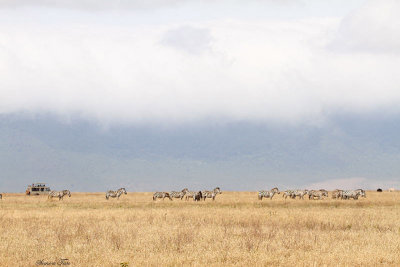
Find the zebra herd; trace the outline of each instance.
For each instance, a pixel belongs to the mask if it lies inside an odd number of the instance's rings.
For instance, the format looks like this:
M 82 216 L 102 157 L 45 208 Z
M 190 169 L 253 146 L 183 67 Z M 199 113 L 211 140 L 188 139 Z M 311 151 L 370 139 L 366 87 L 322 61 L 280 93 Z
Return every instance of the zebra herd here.
M 308 195 L 309 200 L 320 200 L 329 195 L 327 190 L 323 189 L 317 190 L 310 190 L 307 189 L 303 190 L 287 190 L 283 192 L 282 196 L 286 199 L 288 197 L 295 200 L 297 196 L 300 199 L 304 199 L 305 196 Z M 343 190 L 337 189 L 332 192 L 332 199 L 352 199 L 356 200 L 360 197 L 366 197 L 365 190 L 361 189 L 353 190 Z M 279 194 L 281 193 L 277 187 L 276 187 L 268 191 L 264 190 L 258 191 L 258 199 L 261 200 L 264 198 L 268 198 L 272 199 L 275 194 Z
M 220 187 L 216 187 L 211 191 L 206 190 L 202 191 L 190 191 L 186 188 L 180 191 L 162 192 L 155 192 L 153 195 L 153 201 L 154 201 L 158 198 L 163 199 L 167 198 L 171 200 L 173 200 L 173 198 L 178 198 L 182 200 L 183 200 L 184 197 L 186 201 L 190 199 L 192 199 L 195 201 L 206 200 L 206 198 L 210 198 L 214 201 L 216 197 L 218 194 L 222 194 Z
M 204 202 L 208 197 L 214 201 L 217 195 L 222 193 L 220 187 L 216 187 L 211 191 L 206 190 L 202 191 L 190 191 L 186 188 L 180 191 L 162 192 L 155 192 L 153 195 L 153 202 L 158 198 L 163 200 L 167 198 L 171 200 L 178 198 L 182 200 L 185 198 L 186 201 L 190 199 L 197 201 L 203 200 Z M 328 196 L 328 191 L 324 189 L 314 190 L 285 190 L 282 195 L 285 199 L 289 198 L 294 199 L 298 198 L 303 199 L 307 195 L 310 200 L 321 200 Z M 347 200 L 351 199 L 358 200 L 359 197 L 366 197 L 365 190 L 361 189 L 353 190 L 346 190 L 336 189 L 331 194 L 332 199 L 338 199 Z M 272 200 L 275 194 L 279 194 L 281 193 L 277 187 L 275 187 L 270 190 L 262 190 L 258 192 L 258 199 L 269 198 Z M 63 201 L 63 197 L 67 195 L 71 198 L 71 192 L 68 190 L 63 190 L 61 191 L 50 191 L 48 195 L 48 199 L 57 198 Z M 113 198 L 119 199 L 122 194 L 128 194 L 124 187 L 114 191 L 109 189 L 106 193 L 106 199 Z M 0 201 L 2 198 L 2 194 L 0 194 Z

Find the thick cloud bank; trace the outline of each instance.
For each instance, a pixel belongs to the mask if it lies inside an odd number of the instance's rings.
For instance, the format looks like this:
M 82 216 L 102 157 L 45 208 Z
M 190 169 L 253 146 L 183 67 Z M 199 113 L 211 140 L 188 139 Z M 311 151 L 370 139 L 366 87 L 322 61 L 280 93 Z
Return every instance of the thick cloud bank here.
M 83 10 L 41 7 L 11 8 L 1 9 L 0 40 L 0 114 L 20 112 L 38 113 L 49 112 L 64 115 L 76 115 L 105 122 L 134 122 L 161 121 L 175 123 L 213 118 L 223 118 L 227 120 L 253 120 L 295 122 L 322 121 L 326 115 L 338 112 L 360 113 L 381 110 L 397 114 L 400 101 L 399 39 L 400 25 L 400 4 L 396 1 L 370 1 L 344 18 L 260 19 L 255 20 L 219 14 L 212 19 L 199 19 L 188 22 L 174 18 L 174 12 L 169 9 L 163 11 L 161 19 L 148 10 L 115 13 L 104 10 L 95 14 Z

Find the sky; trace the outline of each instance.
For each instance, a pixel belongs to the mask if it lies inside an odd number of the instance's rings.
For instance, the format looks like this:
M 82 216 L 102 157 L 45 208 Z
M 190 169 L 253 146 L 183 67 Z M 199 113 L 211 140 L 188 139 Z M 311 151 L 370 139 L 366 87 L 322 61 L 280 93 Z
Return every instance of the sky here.
M 52 133 L 66 127 L 79 137 L 82 124 L 89 125 L 98 140 L 106 133 L 111 135 L 123 132 L 158 133 L 159 137 L 140 139 L 142 143 L 156 142 L 146 166 L 140 164 L 142 155 L 129 153 L 129 160 L 136 160 L 130 165 L 142 170 L 142 178 L 132 178 L 132 188 L 143 182 L 142 190 L 152 190 L 150 184 L 165 182 L 160 174 L 167 172 L 175 173 L 177 181 L 184 174 L 176 170 L 198 160 L 211 161 L 212 148 L 197 155 L 196 140 L 206 132 L 215 134 L 199 142 L 207 146 L 207 141 L 228 140 L 231 145 L 220 149 L 219 158 L 223 163 L 196 169 L 196 178 L 202 171 L 218 183 L 218 176 L 229 173 L 230 166 L 238 161 L 246 162 L 244 153 L 240 159 L 231 159 L 235 137 L 229 130 L 243 127 L 247 136 L 237 141 L 244 151 L 251 151 L 247 141 L 260 126 L 268 139 L 278 132 L 286 133 L 299 129 L 306 134 L 317 131 L 320 137 L 331 131 L 347 132 L 351 124 L 360 119 L 364 123 L 359 129 L 379 127 L 381 135 L 388 129 L 394 137 L 397 132 L 395 125 L 400 111 L 400 69 L 400 2 L 394 0 L 348 1 L 289 0 L 215 1 L 180 0 L 162 1 L 50 1 L 0 0 L 0 114 L 3 136 L 12 136 L 23 128 L 24 137 L 18 141 L 28 146 L 37 139 L 48 147 L 47 134 L 35 135 L 37 126 L 47 120 L 47 130 Z M 332 171 L 338 162 L 332 161 L 317 174 L 308 173 L 304 162 L 298 178 L 284 178 L 283 186 L 312 186 L 324 182 L 350 181 L 348 186 L 364 185 L 374 187 L 380 180 L 386 186 L 398 186 L 397 168 L 391 167 L 391 174 L 377 173 L 373 175 L 362 164 L 355 170 Z M 10 178 L 24 176 L 27 182 L 33 176 L 55 177 L 65 169 L 27 169 L 24 174 L 6 164 L 9 153 L 15 153 L 12 139 L 3 138 L 4 152 L 0 160 L 9 169 L 0 190 L 7 190 L 5 181 Z M 249 165 L 240 169 L 244 176 L 255 176 L 262 182 L 249 186 L 238 178 L 231 190 L 245 188 L 251 191 L 274 182 L 272 176 L 284 171 L 278 168 L 273 171 L 260 168 L 257 176 L 248 158 Z M 89 152 L 78 150 L 65 158 L 72 163 L 67 169 L 79 168 L 71 162 L 88 153 L 110 157 L 120 163 L 108 147 L 95 142 Z M 369 153 L 380 153 L 380 165 L 392 164 L 378 145 L 385 140 L 384 136 L 365 137 L 359 133 L 360 147 L 378 146 Z M 295 140 L 289 145 L 281 146 L 283 156 L 278 160 L 290 169 L 294 166 L 290 159 L 294 147 L 301 150 L 295 156 L 297 165 L 302 154 L 310 152 Z M 104 185 L 130 181 L 117 169 L 109 173 L 111 181 L 99 178 Z M 152 164 L 188 160 L 153 174 L 149 174 Z M 75 147 L 79 140 L 66 138 L 67 144 L 59 138 L 56 153 L 63 154 L 67 146 Z M 179 136 L 186 140 L 191 152 L 187 158 L 178 153 L 185 142 L 175 141 Z M 177 147 L 166 154 L 162 139 L 163 134 Z M 338 142 L 348 145 L 347 141 L 329 134 L 329 143 Z M 20 155 L 15 154 L 15 160 L 24 157 L 34 158 L 27 149 Z M 211 186 L 211 182 L 195 182 L 195 177 L 189 185 Z M 397 151 L 398 139 L 392 137 L 390 146 Z M 51 180 L 55 185 L 66 185 L 62 178 Z M 122 136 L 124 147 L 130 147 L 129 138 Z M 43 146 L 37 146 L 37 153 L 49 153 Z M 276 140 L 282 144 L 298 135 Z M 318 177 L 324 169 L 329 179 Z M 86 172 L 94 180 L 99 173 Z M 146 155 L 150 148 L 145 145 L 142 149 Z M 156 154 L 163 154 L 165 158 L 157 159 Z M 329 152 L 322 150 L 315 157 Z M 271 153 L 269 160 L 277 159 Z M 348 158 L 348 165 L 355 163 Z M 366 151 L 358 151 L 360 157 Z M 107 140 L 110 147 L 114 141 Z

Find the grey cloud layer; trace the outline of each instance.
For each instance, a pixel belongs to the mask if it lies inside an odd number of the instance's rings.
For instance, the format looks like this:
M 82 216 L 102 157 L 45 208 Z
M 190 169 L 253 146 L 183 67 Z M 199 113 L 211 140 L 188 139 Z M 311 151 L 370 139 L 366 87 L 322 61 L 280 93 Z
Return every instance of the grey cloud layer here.
M 355 53 L 360 52 L 385 53 L 400 53 L 400 20 L 397 18 L 400 10 L 400 2 L 395 0 L 388 0 L 386 1 L 371 1 L 354 12 L 343 20 L 339 28 L 337 38 L 332 44 L 332 48 L 337 48 L 337 49 Z
M 4 23 L 0 24 L 0 113 L 27 112 L 50 112 L 60 114 L 74 114 L 103 121 L 135 122 L 150 121 L 181 122 L 214 117 L 237 120 L 270 120 L 291 122 L 323 120 L 324 116 L 336 112 L 368 112 L 385 109 L 390 112 L 399 112 L 400 92 L 399 53 L 395 50 L 396 38 L 389 38 L 390 34 L 397 36 L 400 31 L 399 20 L 395 15 L 383 18 L 378 10 L 393 9 L 392 15 L 400 13 L 400 5 L 393 1 L 372 1 L 343 19 L 262 20 L 222 19 L 198 21 L 194 23 L 176 22 L 170 24 L 158 23 L 155 17 L 153 23 L 138 22 L 128 14 L 100 14 L 92 17 L 84 12 L 64 11 L 60 17 L 40 11 L 29 15 L 19 10 L 2 11 Z M 378 30 L 367 30 L 363 21 L 368 25 L 375 25 Z M 385 53 L 389 48 L 393 51 L 389 57 Z M 375 36 L 367 36 L 366 31 Z
M 167 46 L 169 46 L 178 50 L 192 54 L 202 54 L 206 52 L 211 51 L 212 47 L 212 43 L 213 39 L 209 30 L 208 29 L 198 28 L 188 26 L 185 26 L 167 31 L 162 38 L 161 43 Z

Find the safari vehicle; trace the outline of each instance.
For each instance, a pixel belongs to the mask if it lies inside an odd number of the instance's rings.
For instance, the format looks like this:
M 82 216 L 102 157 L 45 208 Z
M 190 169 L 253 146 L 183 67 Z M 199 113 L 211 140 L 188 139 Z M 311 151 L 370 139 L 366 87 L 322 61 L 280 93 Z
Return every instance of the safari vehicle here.
M 26 195 L 47 195 L 50 191 L 50 187 L 48 187 L 44 184 L 46 183 L 33 183 L 32 185 L 28 185 L 28 187 L 26 191 Z

